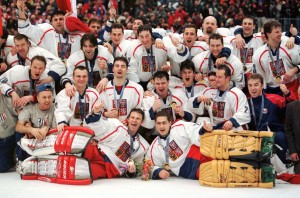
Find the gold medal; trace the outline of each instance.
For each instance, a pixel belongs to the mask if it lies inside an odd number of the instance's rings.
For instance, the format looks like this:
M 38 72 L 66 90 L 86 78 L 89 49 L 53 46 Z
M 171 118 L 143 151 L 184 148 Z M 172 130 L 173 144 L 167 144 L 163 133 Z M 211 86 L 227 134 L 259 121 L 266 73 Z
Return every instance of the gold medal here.
M 170 169 L 169 163 L 166 163 L 164 167 L 165 170 L 169 171 Z
M 177 105 L 176 102 L 173 102 L 169 105 L 174 109 L 175 109 Z
M 275 79 L 278 84 L 280 84 L 282 81 L 281 76 L 276 76 Z

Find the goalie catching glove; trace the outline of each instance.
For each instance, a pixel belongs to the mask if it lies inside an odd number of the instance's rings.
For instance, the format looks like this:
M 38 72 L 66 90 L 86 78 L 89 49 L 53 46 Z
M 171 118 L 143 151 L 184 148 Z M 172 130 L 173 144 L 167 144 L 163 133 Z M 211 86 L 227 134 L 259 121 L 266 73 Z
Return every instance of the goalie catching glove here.
M 199 181 L 201 185 L 209 186 L 214 187 L 254 187 L 271 188 L 274 186 L 275 176 L 275 172 L 273 167 L 269 164 L 256 162 L 252 161 L 252 162 L 247 161 L 247 162 L 240 161 L 238 162 L 226 160 L 212 160 L 212 161 L 204 163 L 200 165 L 200 174 Z
M 219 130 L 215 130 L 211 133 L 206 133 L 200 136 L 201 154 L 205 155 L 214 159 L 237 159 L 254 160 L 263 161 L 270 158 L 272 155 L 272 151 L 274 143 L 274 134 L 271 132 L 267 132 L 263 131 L 259 132 L 255 131 L 231 131 Z
M 80 185 L 84 185 L 91 184 L 92 180 L 89 163 L 86 159 L 75 156 L 57 155 L 46 155 L 48 156 L 30 157 L 19 164 L 17 168 L 17 173 L 21 174 L 21 178 L 25 180 L 39 180 L 54 183 L 65 184 Z
M 94 135 L 93 130 L 87 128 L 81 127 L 77 127 L 71 126 L 73 127 L 64 127 L 64 130 L 62 132 L 58 132 L 57 129 L 50 130 L 44 140 L 30 139 L 23 137 L 20 141 L 20 147 L 24 150 L 29 154 L 33 156 L 47 155 L 56 153 L 69 154 L 75 154 L 82 153 L 85 148 Z

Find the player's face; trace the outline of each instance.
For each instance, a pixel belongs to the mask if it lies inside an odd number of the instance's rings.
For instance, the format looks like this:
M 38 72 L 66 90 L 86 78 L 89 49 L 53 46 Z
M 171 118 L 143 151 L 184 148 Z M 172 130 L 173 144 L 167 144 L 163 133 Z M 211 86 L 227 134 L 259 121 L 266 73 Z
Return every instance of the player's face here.
M 39 104 L 39 109 L 43 110 L 46 111 L 44 110 L 48 110 L 50 109 L 52 105 L 53 99 L 52 91 L 42 91 L 44 92 L 40 92 L 37 96 L 37 100 Z
M 128 127 L 130 131 L 131 135 L 133 135 L 137 132 L 143 121 L 142 120 L 142 115 L 140 113 L 136 112 L 131 112 L 128 119 Z
M 195 75 L 196 74 L 192 71 L 194 70 L 188 69 L 183 69 L 181 72 L 181 76 L 183 81 L 186 87 L 187 85 L 188 87 L 192 85 Z
M 230 81 L 230 77 L 226 77 L 225 75 L 225 71 L 223 70 L 216 70 L 216 86 L 219 90 L 224 91 L 227 89 L 227 83 Z
M 156 130 L 158 131 L 160 135 L 164 137 L 164 136 L 168 135 L 171 125 L 171 122 L 169 122 L 166 116 L 159 116 L 161 117 L 157 117 L 155 123 Z
M 202 26 L 203 30 L 203 33 L 206 34 L 210 35 L 211 34 L 215 32 L 216 32 L 217 26 L 217 22 L 215 18 L 210 16 L 206 18 L 205 19 Z
M 84 42 L 82 46 L 82 51 L 83 51 L 85 56 L 88 60 L 92 60 L 92 59 L 94 56 L 95 50 L 97 46 L 93 46 L 93 44 L 88 40 L 84 41 Z
M 134 34 L 137 34 L 137 30 L 140 25 L 143 25 L 143 22 L 141 20 L 137 19 L 133 21 L 133 25 L 132 29 Z
M 244 20 L 243 18 L 242 27 L 244 36 L 250 36 L 252 35 L 255 28 L 255 26 L 253 20 L 249 18 L 245 18 Z
M 128 68 L 127 67 L 125 62 L 121 61 L 115 61 L 113 68 L 114 77 L 117 78 L 125 78 L 127 73 Z
M 165 99 L 167 97 L 168 93 L 168 87 L 169 83 L 165 77 L 161 78 L 155 78 L 154 80 L 154 84 L 156 92 L 161 98 Z
M 272 33 L 267 33 L 268 35 L 268 41 L 272 41 L 278 43 L 282 42 L 281 41 L 282 29 L 279 27 L 275 28 L 273 28 L 271 32 Z
M 64 33 L 64 16 L 62 15 L 56 15 L 54 16 L 53 17 L 51 23 L 55 30 L 57 32 L 61 34 Z
M 122 31 L 122 29 L 115 29 L 115 28 L 111 30 L 110 36 L 112 41 L 115 46 L 119 45 L 121 42 L 123 38 L 123 34 L 124 35 Z
M 17 50 L 17 51 L 21 56 L 22 57 L 26 57 L 27 54 L 29 50 L 30 44 L 27 40 L 26 42 L 26 39 L 23 39 L 19 40 L 14 40 L 15 46 Z
M 267 40 L 264 33 L 264 29 L 262 27 L 260 33 L 261 31 L 261 39 L 265 45 L 266 42 L 267 44 Z
M 194 44 L 197 38 L 197 33 L 194 28 L 185 28 L 183 35 L 184 42 L 186 46 L 190 49 Z
M 148 31 L 143 31 L 139 33 L 138 38 L 142 44 L 146 49 L 150 49 L 152 45 L 152 36 L 150 32 Z
M 95 35 L 96 38 L 98 38 L 98 32 L 100 31 L 101 27 L 100 23 L 94 22 L 92 23 L 91 23 L 89 27 L 94 35 Z
M 77 89 L 79 88 L 83 89 L 81 88 L 85 88 L 88 82 L 88 72 L 86 70 L 82 70 L 76 69 L 73 75 L 73 77 L 74 83 Z
M 259 79 L 249 79 L 248 82 L 248 89 L 251 96 L 251 97 L 255 98 L 262 95 L 263 88 L 263 84 L 261 83 Z
M 44 71 L 45 71 L 45 67 L 46 67 L 44 63 L 38 60 L 33 60 L 35 61 L 31 62 L 30 69 L 31 74 L 31 78 L 34 80 L 38 80 L 41 76 Z
M 209 46 L 210 50 L 212 54 L 215 58 L 219 58 L 218 57 L 222 50 L 223 46 L 222 42 L 219 38 L 218 40 L 214 39 L 210 39 Z

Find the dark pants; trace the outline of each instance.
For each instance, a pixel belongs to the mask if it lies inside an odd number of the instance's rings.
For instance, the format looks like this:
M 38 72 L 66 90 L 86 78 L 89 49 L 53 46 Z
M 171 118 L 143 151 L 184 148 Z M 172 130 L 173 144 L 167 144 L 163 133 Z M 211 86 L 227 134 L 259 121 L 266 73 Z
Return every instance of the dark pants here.
M 18 161 L 22 161 L 29 157 L 30 155 L 25 151 L 18 145 L 16 145 L 16 151 L 17 159 Z M 16 132 L 15 135 L 15 141 L 17 144 L 20 140 L 24 135 L 24 134 Z
M 6 172 L 11 168 L 14 166 L 14 150 L 16 146 L 15 142 L 15 138 L 13 134 L 12 136 L 6 138 L 0 139 L 0 172 Z
M 282 149 L 283 150 L 280 150 L 277 154 L 280 159 L 283 163 L 286 163 L 286 155 L 288 147 L 287 139 L 285 133 L 281 131 L 277 131 L 276 133 L 275 131 L 275 144 L 279 145 Z

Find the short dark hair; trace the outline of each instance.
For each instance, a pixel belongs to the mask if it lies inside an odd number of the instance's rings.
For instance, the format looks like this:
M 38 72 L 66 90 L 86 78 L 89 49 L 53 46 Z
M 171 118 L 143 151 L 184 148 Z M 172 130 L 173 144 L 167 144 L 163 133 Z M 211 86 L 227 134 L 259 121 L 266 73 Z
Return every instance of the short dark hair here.
M 31 60 L 31 64 L 36 60 L 37 60 L 44 63 L 45 67 L 46 67 L 47 62 L 45 57 L 40 55 L 38 55 L 34 56 Z
M 153 120 L 157 121 L 157 118 L 160 117 L 166 117 L 169 122 L 173 121 L 170 119 L 172 119 L 171 116 L 170 117 L 167 111 L 160 111 L 155 114 L 155 119 Z
M 115 57 L 114 59 L 113 66 L 114 66 L 116 61 L 121 61 L 125 63 L 127 68 L 128 68 L 129 63 L 128 62 L 128 61 L 125 57 L 121 56 L 119 57 Z
M 183 69 L 192 70 L 195 74 L 196 70 L 194 64 L 191 60 L 187 59 L 181 63 L 180 68 L 180 72 L 184 71 L 183 70 Z
M 88 22 L 88 26 L 89 26 L 93 23 L 97 23 L 101 25 L 101 23 L 99 19 L 95 18 L 91 18 Z
M 60 10 L 54 10 L 51 15 L 50 22 L 52 22 L 53 18 L 58 15 L 63 15 L 64 17 L 65 13 Z
M 220 34 L 216 33 L 212 33 L 209 37 L 209 45 L 211 40 L 212 39 L 217 40 L 221 40 L 222 46 L 223 44 L 223 38 Z
M 152 37 L 152 27 L 151 26 L 147 24 L 148 25 L 140 25 L 137 30 L 137 32 L 138 36 L 141 32 L 145 31 L 149 31 Z
M 259 80 L 261 83 L 262 85 L 264 83 L 263 76 L 262 75 L 257 73 L 254 73 L 250 75 L 247 80 L 248 80 L 248 81 L 252 79 L 255 80 Z
M 94 47 L 98 45 L 98 43 L 97 38 L 93 35 L 95 34 L 84 34 L 81 39 L 80 42 L 81 49 L 82 49 L 85 41 L 90 41 Z
M 142 21 L 143 25 L 147 24 L 147 20 L 145 18 L 141 17 L 136 17 L 133 19 L 133 23 L 135 20 L 139 20 Z
M 192 24 L 186 24 L 182 27 L 182 31 L 184 34 L 185 29 L 188 28 L 194 28 L 195 29 L 195 33 L 197 36 L 197 29 L 196 25 Z
M 224 70 L 225 72 L 225 77 L 231 77 L 231 72 L 230 68 L 226 65 L 222 64 L 223 65 L 219 65 L 217 68 L 217 70 Z
M 212 71 L 208 72 L 207 76 L 209 77 L 212 76 L 216 76 L 216 72 L 215 71 Z
M 281 23 L 275 20 L 271 20 L 267 22 L 266 22 L 263 27 L 264 29 L 264 33 L 267 40 L 268 38 L 268 37 L 267 33 L 271 33 L 274 28 L 282 28 L 282 27 Z
M 252 20 L 254 25 L 255 25 L 255 20 L 254 16 L 250 15 L 245 15 L 243 19 L 243 20 L 246 19 L 251 19 Z
M 29 39 L 26 35 L 22 34 L 18 34 L 14 36 L 14 43 L 17 39 L 19 41 L 23 39 L 25 39 L 26 42 L 29 42 Z
M 114 23 L 113 25 L 112 23 L 111 30 L 114 29 L 121 29 L 124 34 L 124 29 L 122 24 L 118 23 Z
M 168 82 L 169 80 L 169 74 L 165 71 L 158 71 L 154 74 L 153 79 L 156 80 L 154 79 L 159 78 L 160 79 L 165 77 Z
M 80 70 L 83 71 L 84 70 L 88 72 L 86 73 L 89 73 L 88 69 L 84 66 L 79 65 L 81 66 L 76 66 L 73 71 L 73 75 L 74 75 L 76 70 Z
M 145 114 L 143 110 L 138 108 L 133 108 L 130 112 L 128 116 L 126 117 L 129 118 L 131 114 L 131 113 L 135 112 L 138 113 L 142 115 L 142 122 L 144 120 Z

